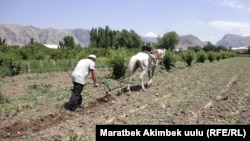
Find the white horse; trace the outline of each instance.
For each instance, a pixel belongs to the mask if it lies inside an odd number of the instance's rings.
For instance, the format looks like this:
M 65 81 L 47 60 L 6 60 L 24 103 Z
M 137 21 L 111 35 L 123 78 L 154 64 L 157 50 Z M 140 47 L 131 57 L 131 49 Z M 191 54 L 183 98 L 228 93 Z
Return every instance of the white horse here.
M 154 76 L 154 72 L 159 63 L 162 62 L 163 59 L 165 55 L 165 49 L 157 49 L 156 52 L 157 52 L 156 63 L 152 62 L 152 58 L 148 54 L 144 52 L 140 52 L 135 55 L 133 55 L 130 59 L 128 66 L 128 77 L 129 81 L 128 84 L 127 89 L 131 94 L 130 87 L 130 82 L 131 82 L 135 72 L 139 67 L 143 70 L 142 71 L 140 75 L 141 86 L 143 91 L 145 91 L 144 82 L 143 83 L 143 78 L 146 72 L 148 72 L 148 76 L 149 80 L 147 84 L 147 86 L 150 86 L 152 82 Z

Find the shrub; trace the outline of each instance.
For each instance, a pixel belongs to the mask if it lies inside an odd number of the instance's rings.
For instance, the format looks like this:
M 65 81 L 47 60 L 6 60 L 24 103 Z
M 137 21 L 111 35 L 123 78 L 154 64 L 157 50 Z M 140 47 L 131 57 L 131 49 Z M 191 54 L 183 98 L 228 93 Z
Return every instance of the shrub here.
M 20 73 L 21 67 L 21 57 L 15 54 L 10 54 L 6 55 L 2 55 L 0 60 L 1 64 L 0 65 L 4 67 L 1 68 L 8 68 L 8 72 L 5 73 L 7 74 L 1 74 L 4 75 L 16 75 Z
M 228 51 L 224 51 L 222 52 L 221 53 L 221 59 L 226 59 L 231 57 L 235 57 L 235 53 L 233 52 Z
M 218 62 L 221 58 L 221 56 L 219 52 L 216 52 L 215 57 L 215 58 Z
M 117 79 L 119 79 L 125 76 L 126 70 L 127 67 L 125 63 L 126 63 L 126 54 L 123 50 L 119 49 L 119 50 L 112 51 L 110 52 L 111 56 L 109 60 L 108 59 L 108 64 L 112 69 L 112 78 Z
M 182 59 L 186 62 L 188 66 L 191 66 L 192 64 L 192 62 L 195 58 L 195 52 L 192 50 L 188 50 L 182 53 Z
M 211 51 L 209 51 L 208 54 L 208 59 L 211 63 L 212 62 L 216 59 L 216 55 L 217 56 L 215 52 Z
M 165 57 L 164 55 L 163 63 L 165 67 L 167 70 L 168 71 L 175 66 L 175 63 L 177 59 L 176 58 L 176 54 L 173 52 L 169 50 L 167 50 L 166 53 Z
M 207 55 L 205 51 L 201 50 L 197 52 L 197 62 L 204 63 L 206 61 L 207 57 Z
M 226 53 L 227 52 L 221 52 L 221 59 L 227 59 L 228 57 Z

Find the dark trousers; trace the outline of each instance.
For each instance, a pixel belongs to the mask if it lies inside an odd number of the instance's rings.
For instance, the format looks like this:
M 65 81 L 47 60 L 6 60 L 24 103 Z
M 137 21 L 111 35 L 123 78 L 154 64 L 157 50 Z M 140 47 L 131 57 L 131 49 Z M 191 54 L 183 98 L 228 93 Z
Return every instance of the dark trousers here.
M 80 106 L 82 103 L 82 97 L 81 93 L 83 89 L 84 85 L 74 82 L 73 83 L 73 88 L 71 94 L 71 98 L 70 96 L 68 108 L 71 110 L 74 110 L 78 107 L 76 106 Z

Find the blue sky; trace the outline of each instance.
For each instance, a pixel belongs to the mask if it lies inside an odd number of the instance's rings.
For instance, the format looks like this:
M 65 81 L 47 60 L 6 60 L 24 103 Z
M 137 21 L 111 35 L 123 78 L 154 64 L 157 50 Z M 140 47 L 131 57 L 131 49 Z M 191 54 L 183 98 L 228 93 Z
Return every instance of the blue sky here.
M 53 28 L 60 29 L 77 28 L 88 29 L 108 26 L 113 30 L 123 30 L 121 29 L 133 30 L 141 36 L 161 36 L 167 32 L 174 31 L 179 35 L 184 35 L 191 34 L 197 37 L 203 41 L 208 41 L 215 43 L 223 37 L 226 33 L 236 34 L 244 36 L 250 36 L 250 0 L 0 0 L 0 24 L 19 24 L 25 26 L 33 26 L 44 29 L 45 28 Z

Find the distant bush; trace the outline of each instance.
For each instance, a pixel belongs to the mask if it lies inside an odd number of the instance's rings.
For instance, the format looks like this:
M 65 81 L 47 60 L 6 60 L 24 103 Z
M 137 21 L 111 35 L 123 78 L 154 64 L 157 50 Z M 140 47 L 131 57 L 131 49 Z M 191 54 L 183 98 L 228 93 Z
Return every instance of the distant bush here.
M 226 53 L 227 52 L 221 52 L 221 58 L 223 59 L 227 59 L 228 57 Z
M 183 52 L 182 53 L 182 59 L 186 62 L 188 66 L 191 66 L 192 64 L 192 62 L 195 58 L 195 54 L 194 50 L 188 50 Z
M 221 59 L 225 59 L 233 57 L 235 57 L 235 53 L 230 51 L 222 51 L 221 54 Z
M 216 52 L 210 51 L 208 51 L 208 60 L 211 62 L 213 62 L 216 58 L 217 55 Z
M 175 66 L 175 65 L 177 58 L 175 53 L 169 50 L 167 50 L 166 53 L 165 57 L 164 55 L 163 63 L 165 67 L 167 70 L 168 71 Z
M 221 60 L 221 56 L 219 52 L 216 52 L 215 57 L 215 58 L 217 61 Z
M 201 50 L 196 53 L 197 57 L 197 62 L 204 63 L 207 59 L 207 55 L 205 51 Z

